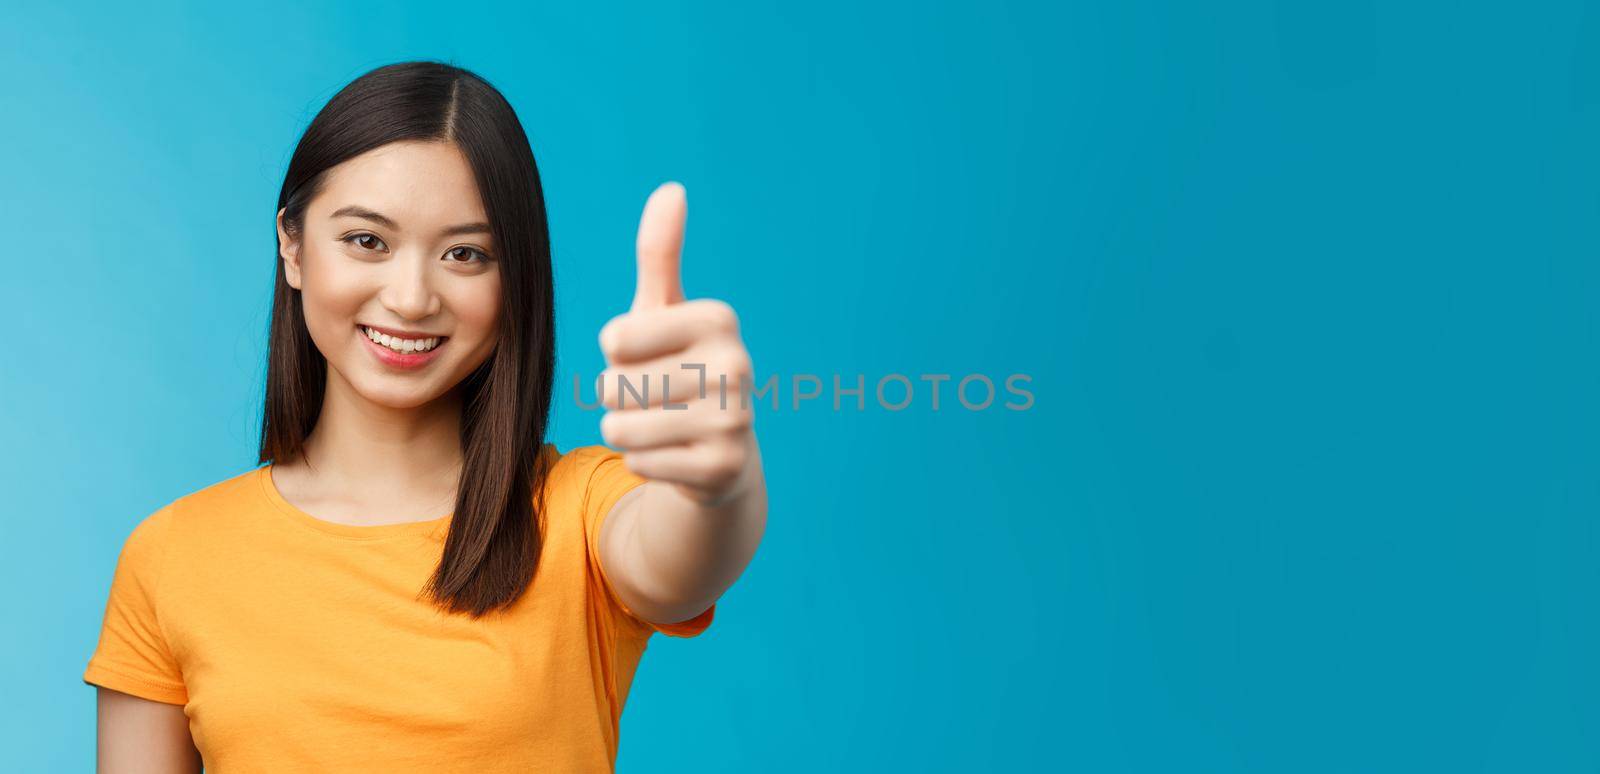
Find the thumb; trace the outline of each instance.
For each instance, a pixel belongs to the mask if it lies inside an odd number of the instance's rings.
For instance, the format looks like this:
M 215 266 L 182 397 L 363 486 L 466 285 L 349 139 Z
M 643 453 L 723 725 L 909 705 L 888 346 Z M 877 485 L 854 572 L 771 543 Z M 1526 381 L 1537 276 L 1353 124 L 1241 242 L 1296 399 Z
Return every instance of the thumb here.
M 681 253 L 686 215 L 686 194 L 683 186 L 675 182 L 668 182 L 658 187 L 649 197 L 644 207 L 637 233 L 637 281 L 632 310 L 681 303 L 684 299 L 681 281 Z

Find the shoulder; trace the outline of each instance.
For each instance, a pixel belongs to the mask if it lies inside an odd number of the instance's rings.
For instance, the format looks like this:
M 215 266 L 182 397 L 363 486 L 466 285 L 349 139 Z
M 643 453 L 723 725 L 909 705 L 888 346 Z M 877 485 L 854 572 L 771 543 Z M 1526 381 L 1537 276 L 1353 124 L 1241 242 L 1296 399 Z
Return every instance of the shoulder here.
M 249 512 L 264 501 L 260 490 L 263 467 L 256 467 L 209 484 L 176 497 L 141 519 L 129 535 L 128 541 L 153 552 L 171 543 L 227 528 L 234 519 L 250 518 Z
M 615 501 L 628 490 L 645 481 L 628 469 L 621 452 L 600 444 L 575 447 L 563 453 L 551 444 L 546 444 L 545 450 L 551 463 L 544 482 L 545 501 L 558 511 L 580 513 L 586 522 L 597 522 Z
M 123 539 L 119 557 L 119 566 L 141 574 L 156 574 L 162 558 L 166 553 L 176 504 L 175 500 L 164 505 L 140 519 Z
M 586 489 L 597 472 L 622 463 L 622 454 L 603 445 L 588 445 L 575 447 L 563 452 L 553 444 L 545 443 L 542 450 L 547 462 L 546 487 L 581 490 Z
M 591 466 L 602 459 L 618 453 L 603 445 L 595 444 L 572 447 L 565 451 L 561 450 L 556 444 L 547 442 L 542 446 L 542 453 L 546 455 L 553 461 L 557 468 L 564 469 L 580 468 L 586 466 Z

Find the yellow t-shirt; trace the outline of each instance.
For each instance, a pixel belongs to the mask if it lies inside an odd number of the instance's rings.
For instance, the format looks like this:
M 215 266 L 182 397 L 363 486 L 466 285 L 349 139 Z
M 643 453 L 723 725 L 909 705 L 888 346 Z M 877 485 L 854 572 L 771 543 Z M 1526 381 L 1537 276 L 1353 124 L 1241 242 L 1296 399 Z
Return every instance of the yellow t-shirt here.
M 655 626 L 632 614 L 612 591 L 598 560 L 598 534 L 604 517 L 621 495 L 645 480 L 627 470 L 619 453 L 600 445 L 575 448 L 563 455 L 548 443 L 542 451 L 559 456 L 547 480 L 545 541 L 532 585 L 509 609 L 477 620 L 444 613 L 418 594 L 440 558 L 450 516 L 428 521 L 372 526 L 344 525 L 315 518 L 290 504 L 272 484 L 269 464 L 179 498 L 146 517 L 127 537 L 117 562 L 98 644 L 83 676 L 84 682 L 183 707 L 209 774 L 303 771 L 444 772 L 593 772 L 614 770 L 621 714 L 636 667 L 651 633 L 691 638 L 711 625 L 716 605 L 684 623 Z

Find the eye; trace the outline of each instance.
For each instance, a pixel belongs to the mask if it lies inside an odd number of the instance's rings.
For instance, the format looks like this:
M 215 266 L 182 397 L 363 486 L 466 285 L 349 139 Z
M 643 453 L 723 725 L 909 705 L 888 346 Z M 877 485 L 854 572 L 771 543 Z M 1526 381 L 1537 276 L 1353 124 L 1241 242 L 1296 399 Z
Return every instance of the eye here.
M 374 242 L 379 245 L 384 245 L 381 239 L 372 234 L 363 232 L 355 234 L 342 238 L 341 241 L 353 244 L 364 250 L 370 250 L 374 249 L 371 243 Z M 371 240 L 371 242 L 363 241 L 364 240 Z
M 488 262 L 493 261 L 493 257 L 481 249 L 475 248 L 469 248 L 469 246 L 461 245 L 445 250 L 445 257 L 450 257 L 450 259 L 456 259 L 456 257 L 466 257 L 467 261 L 452 261 L 458 264 L 470 264 L 472 256 L 477 256 L 479 262 Z

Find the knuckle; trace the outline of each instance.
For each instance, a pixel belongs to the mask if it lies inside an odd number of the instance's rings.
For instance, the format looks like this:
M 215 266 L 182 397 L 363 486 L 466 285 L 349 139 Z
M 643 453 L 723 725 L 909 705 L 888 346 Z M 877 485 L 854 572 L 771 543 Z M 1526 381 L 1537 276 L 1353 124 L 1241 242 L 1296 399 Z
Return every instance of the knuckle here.
M 715 411 L 715 426 L 724 433 L 735 433 L 742 430 L 746 427 L 744 412 L 732 408 L 728 409 L 719 409 Z
M 741 346 L 724 355 L 722 366 L 722 372 L 728 374 L 730 380 L 750 372 L 753 365 L 748 354 Z
M 615 446 L 627 446 L 627 434 L 625 430 L 625 424 L 619 415 L 614 413 L 608 413 L 601 419 L 601 430 L 602 436 L 608 444 Z
M 598 339 L 601 350 L 609 358 L 613 357 L 618 351 L 625 332 L 622 315 L 613 318 L 603 325 L 599 333 Z
M 713 454 L 710 464 L 710 476 L 719 483 L 727 483 L 734 479 L 742 469 L 743 463 L 743 454 L 738 448 L 732 445 L 720 445 Z
M 619 393 L 617 375 L 610 370 L 603 371 L 597 381 L 596 393 L 602 405 L 607 408 L 619 408 L 618 399 Z
M 706 318 L 714 328 L 726 332 L 735 332 L 738 328 L 738 317 L 731 305 L 719 299 L 703 299 L 702 304 Z

